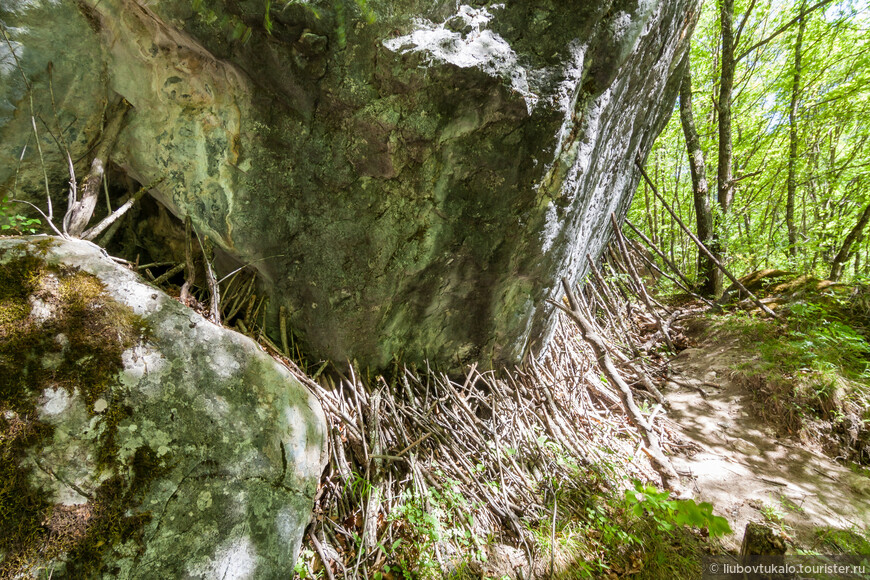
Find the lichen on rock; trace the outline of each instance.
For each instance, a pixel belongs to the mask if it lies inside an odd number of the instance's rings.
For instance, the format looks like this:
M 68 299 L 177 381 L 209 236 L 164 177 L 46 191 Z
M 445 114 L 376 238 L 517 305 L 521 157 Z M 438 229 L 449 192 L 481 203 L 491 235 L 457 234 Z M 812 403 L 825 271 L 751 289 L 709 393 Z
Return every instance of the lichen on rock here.
M 272 296 L 273 322 L 281 305 L 290 313 L 293 329 L 311 356 L 384 368 L 397 355 L 413 363 L 428 359 L 445 366 L 474 361 L 487 366 L 516 362 L 546 345 L 554 320 L 547 299 L 557 299 L 559 278 L 577 281 L 585 274 L 587 252 L 595 258 L 609 239 L 609 214 L 624 214 L 637 183 L 634 156 L 645 157 L 674 107 L 684 54 L 699 11 L 699 0 L 537 1 L 463 3 L 326 0 L 294 1 L 271 13 L 270 31 L 262 30 L 263 0 L 209 3 L 210 19 L 193 15 L 190 0 L 59 0 L 36 0 L 7 18 L 13 23 L 51 17 L 54 4 L 80 7 L 95 29 L 84 28 L 81 13 L 68 23 L 81 29 L 81 40 L 57 48 L 94 56 L 107 71 L 101 88 L 126 98 L 133 106 L 112 159 L 140 184 L 164 180 L 153 192 L 176 216 L 190 216 L 195 228 L 233 256 L 257 269 Z M 0 117 L 0 183 L 12 181 L 24 120 L 7 123 Z M 25 48 L 29 73 L 36 75 L 51 58 L 51 44 L 21 26 L 11 39 Z M 102 111 L 71 102 L 83 126 L 92 126 Z M 31 191 L 41 191 L 41 175 L 31 156 L 25 181 Z M 24 111 L 20 81 L 9 75 L 8 100 Z M 244 42 L 233 40 L 221 22 L 249 23 Z M 65 180 L 65 164 L 51 166 L 55 181 Z M 55 69 L 58 77 L 78 74 L 79 68 Z
M 213 325 L 106 258 L 90 243 L 35 238 L 0 240 L 0 576 L 36 576 L 50 569 L 59 577 L 220 577 L 231 568 L 238 578 L 284 577 L 292 569 L 323 462 L 324 420 L 318 404 L 306 390 L 250 340 Z

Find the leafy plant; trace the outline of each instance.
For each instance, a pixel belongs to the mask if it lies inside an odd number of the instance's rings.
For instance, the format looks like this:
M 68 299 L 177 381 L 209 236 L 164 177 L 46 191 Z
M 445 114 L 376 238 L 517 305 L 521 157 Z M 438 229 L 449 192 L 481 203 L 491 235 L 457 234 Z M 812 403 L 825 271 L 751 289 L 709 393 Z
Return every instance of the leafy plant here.
M 447 479 L 441 487 L 429 487 L 424 497 L 408 493 L 403 496 L 403 501 L 390 513 L 389 520 L 403 531 L 403 537 L 394 541 L 391 546 L 377 546 L 387 558 L 396 564 L 392 567 L 385 567 L 384 571 L 400 571 L 405 577 L 437 578 L 441 576 L 439 565 L 433 557 L 436 543 L 448 542 L 457 548 L 459 553 L 477 560 L 484 560 L 485 556 L 480 548 L 485 542 L 474 533 L 473 507 L 462 494 L 458 482 Z
M 712 514 L 713 505 L 705 502 L 698 504 L 693 499 L 675 500 L 669 499 L 670 491 L 660 491 L 654 486 L 650 485 L 644 486 L 639 482 L 635 482 L 634 489 L 626 491 L 625 498 L 627 504 L 635 516 L 640 517 L 646 515 L 652 518 L 662 532 L 669 533 L 679 526 L 706 528 L 712 537 L 718 537 L 732 532 L 726 518 Z
M 0 235 L 20 235 L 37 233 L 41 225 L 41 220 L 23 215 L 15 212 L 12 207 L 7 195 L 0 199 Z
M 315 553 L 312 550 L 304 549 L 300 551 L 297 562 L 294 567 L 293 571 L 302 579 L 306 580 L 310 578 L 317 578 L 321 575 L 312 575 L 306 563 L 312 559 Z
M 776 525 L 782 525 L 785 515 L 785 514 L 774 505 L 770 504 L 764 504 L 759 510 L 762 516 L 768 523 Z

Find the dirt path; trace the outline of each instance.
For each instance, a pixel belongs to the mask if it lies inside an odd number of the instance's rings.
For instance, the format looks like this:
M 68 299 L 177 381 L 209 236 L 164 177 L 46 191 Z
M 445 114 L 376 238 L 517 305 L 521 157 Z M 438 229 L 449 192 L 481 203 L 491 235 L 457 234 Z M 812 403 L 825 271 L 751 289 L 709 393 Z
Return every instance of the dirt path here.
M 697 445 L 701 450 L 672 458 L 680 474 L 691 474 L 683 480 L 692 486 L 698 500 L 712 502 L 718 514 L 727 518 L 735 533 L 723 540 L 726 548 L 738 550 L 747 521 L 765 521 L 765 514 L 782 516 L 787 532 L 801 547 L 810 548 L 817 545 L 814 528 L 828 526 L 866 530 L 870 524 L 870 478 L 855 473 L 818 452 L 805 448 L 798 441 L 777 437 L 774 429 L 761 423 L 748 411 L 748 392 L 731 378 L 735 365 L 752 356 L 741 348 L 737 340 L 717 336 L 716 341 L 685 350 L 671 364 L 671 376 L 676 380 L 667 383 L 665 394 L 672 406 L 667 416 L 681 427 L 684 437 Z M 707 393 L 706 399 L 699 391 L 698 387 Z

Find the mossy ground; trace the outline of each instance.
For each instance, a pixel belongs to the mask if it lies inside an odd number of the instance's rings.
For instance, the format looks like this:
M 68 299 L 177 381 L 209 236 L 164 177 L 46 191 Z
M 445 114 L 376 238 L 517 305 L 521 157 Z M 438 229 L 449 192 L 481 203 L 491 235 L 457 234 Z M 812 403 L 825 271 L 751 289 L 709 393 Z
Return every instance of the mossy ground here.
M 139 452 L 134 458 L 131 477 L 116 475 L 108 478 L 92 493 L 88 502 L 76 506 L 54 505 L 43 489 L 36 487 L 24 457 L 39 453 L 39 445 L 52 439 L 55 429 L 39 418 L 38 407 L 41 394 L 46 388 L 63 389 L 70 395 L 77 393 L 84 401 L 91 416 L 100 415 L 104 425 L 98 443 L 97 469 L 110 471 L 117 467 L 115 435 L 118 423 L 130 413 L 123 404 L 118 376 L 123 367 L 122 353 L 147 333 L 142 321 L 127 308 L 106 297 L 103 285 L 96 277 L 71 268 L 47 265 L 37 244 L 32 246 L 29 255 L 15 257 L 0 265 L 0 578 L 15 577 L 23 572 L 37 573 L 42 563 L 61 557 L 68 573 L 81 578 L 90 577 L 98 569 L 101 552 L 117 541 L 131 538 L 148 518 L 147 514 L 129 515 L 148 479 L 153 477 L 154 460 Z M 100 398 L 107 403 L 105 409 L 94 409 Z
M 726 313 L 714 321 L 712 332 L 722 332 L 737 335 L 747 350 L 757 353 L 756 359 L 742 364 L 736 369 L 752 395 L 756 414 L 785 434 L 817 442 L 832 456 L 842 456 L 858 464 L 870 465 L 870 311 L 866 304 L 870 289 L 858 287 L 828 287 L 821 281 L 801 277 L 772 286 L 771 295 L 788 294 L 777 299 L 779 312 L 787 319 L 786 324 L 739 312 Z

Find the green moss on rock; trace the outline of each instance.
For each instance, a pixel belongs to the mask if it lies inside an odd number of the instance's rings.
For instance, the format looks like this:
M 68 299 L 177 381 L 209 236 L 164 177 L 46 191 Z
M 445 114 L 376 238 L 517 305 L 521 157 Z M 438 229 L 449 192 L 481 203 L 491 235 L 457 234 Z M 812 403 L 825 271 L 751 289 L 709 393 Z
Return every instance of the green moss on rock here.
M 0 351 L 4 411 L 46 431 L 20 443 L 5 465 L 26 493 L 37 499 L 26 506 L 7 493 L 11 508 L 28 515 L 21 530 L 8 525 L 0 533 L 16 539 L 0 555 L 5 577 L 65 577 L 78 578 L 285 577 L 295 562 L 324 461 L 325 421 L 315 397 L 249 339 L 215 325 L 144 282 L 136 274 L 104 257 L 92 243 L 59 240 L 44 253 L 34 244 L 41 238 L 0 239 L 0 263 L 6 283 L 2 303 L 9 314 L 1 330 L 7 338 Z M 25 279 L 24 290 L 15 284 Z
M 72 268 L 47 264 L 43 256 L 47 248 L 31 243 L 27 254 L 0 264 L 0 578 L 12 577 L 34 568 L 39 563 L 67 553 L 67 567 L 79 577 L 89 577 L 101 551 L 134 535 L 147 519 L 147 514 L 127 515 L 140 492 L 148 473 L 154 473 L 153 458 L 148 457 L 144 447 L 134 458 L 131 478 L 116 475 L 105 481 L 85 504 L 78 506 L 55 505 L 44 491 L 33 482 L 34 468 L 48 471 L 52 468 L 24 460 L 29 450 L 52 440 L 56 429 L 40 417 L 39 405 L 46 389 L 82 397 L 90 415 L 103 423 L 98 440 L 97 468 L 117 472 L 117 426 L 131 411 L 119 402 L 119 374 L 123 368 L 122 353 L 147 332 L 144 323 L 131 310 L 106 296 L 102 282 L 93 275 Z M 94 408 L 100 398 L 106 405 Z

